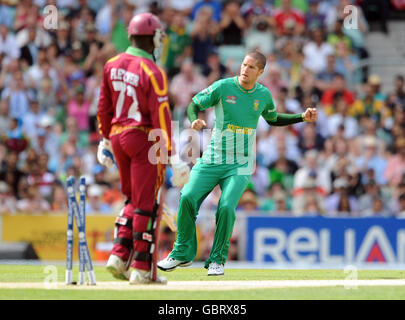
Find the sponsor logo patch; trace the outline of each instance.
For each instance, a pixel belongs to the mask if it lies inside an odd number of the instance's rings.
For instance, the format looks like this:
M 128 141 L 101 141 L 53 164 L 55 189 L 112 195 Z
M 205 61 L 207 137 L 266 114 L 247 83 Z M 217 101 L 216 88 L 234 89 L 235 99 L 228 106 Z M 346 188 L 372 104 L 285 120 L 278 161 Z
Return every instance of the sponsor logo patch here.
M 236 102 L 236 97 L 234 96 L 227 96 L 226 102 L 229 103 L 235 104 Z

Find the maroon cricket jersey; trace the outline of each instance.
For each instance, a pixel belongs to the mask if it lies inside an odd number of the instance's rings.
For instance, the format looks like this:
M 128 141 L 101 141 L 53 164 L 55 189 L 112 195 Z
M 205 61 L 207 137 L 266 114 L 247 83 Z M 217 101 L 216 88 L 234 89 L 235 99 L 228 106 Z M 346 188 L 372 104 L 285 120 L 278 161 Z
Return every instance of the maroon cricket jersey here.
M 167 77 L 164 71 L 155 64 L 152 56 L 143 50 L 130 46 L 126 51 L 108 60 L 104 68 L 103 79 L 101 85 L 97 116 L 99 121 L 99 126 L 100 132 L 104 138 L 110 139 L 110 135 L 121 132 L 128 128 L 138 128 L 161 129 L 163 136 L 167 136 L 165 145 L 170 154 L 172 144 L 171 141 L 171 120 L 168 93 L 168 84 Z

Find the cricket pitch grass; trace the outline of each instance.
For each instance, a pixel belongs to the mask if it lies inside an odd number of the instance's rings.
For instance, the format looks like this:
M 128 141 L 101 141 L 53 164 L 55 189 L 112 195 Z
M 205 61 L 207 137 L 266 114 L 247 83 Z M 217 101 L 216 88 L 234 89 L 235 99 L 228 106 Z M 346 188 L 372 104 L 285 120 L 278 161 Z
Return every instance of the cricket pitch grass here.
M 271 300 L 276 299 L 287 300 L 296 299 L 300 300 L 371 299 L 405 300 L 405 270 L 362 270 L 346 272 L 342 270 L 295 270 L 251 269 L 225 269 L 225 276 L 213 277 L 208 277 L 204 268 L 179 268 L 172 272 L 161 274 L 167 277 L 168 285 L 130 285 L 125 281 L 117 281 L 101 266 L 95 266 L 97 281 L 97 286 L 64 285 L 64 278 L 65 270 L 63 266 L 41 265 L 0 265 L 0 299 L 13 300 L 39 299 L 64 300 L 90 300 L 97 299 L 106 300 L 121 299 L 158 300 Z M 77 279 L 77 265 L 73 275 Z

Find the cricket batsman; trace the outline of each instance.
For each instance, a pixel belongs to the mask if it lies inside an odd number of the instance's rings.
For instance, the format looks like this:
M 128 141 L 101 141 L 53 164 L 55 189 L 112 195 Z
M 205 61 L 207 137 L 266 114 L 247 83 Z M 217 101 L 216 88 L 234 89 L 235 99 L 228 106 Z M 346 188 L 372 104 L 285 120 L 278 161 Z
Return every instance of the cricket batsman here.
M 116 164 L 120 174 L 122 192 L 127 198 L 126 204 L 116 220 L 114 245 L 106 267 L 117 279 L 129 279 L 130 284 L 149 283 L 166 283 L 166 279 L 156 274 L 156 264 L 157 240 L 161 210 L 159 193 L 165 174 L 165 163 L 164 155 L 173 156 L 174 152 L 171 136 L 171 120 L 168 93 L 168 85 L 166 73 L 155 64 L 154 51 L 160 47 L 164 32 L 159 18 L 150 13 L 143 13 L 134 16 L 128 25 L 128 34 L 131 44 L 126 51 L 112 58 L 105 64 L 97 115 L 101 134 L 103 138 L 99 145 L 97 157 L 99 162 L 106 167 L 111 167 Z M 175 186 L 181 186 L 188 181 L 189 169 L 186 163 L 172 164 L 173 175 L 172 182 Z M 152 130 L 159 132 L 157 142 L 149 138 Z M 155 142 L 162 146 L 156 154 L 150 152 Z M 131 264 L 133 271 L 129 274 L 128 268 Z
M 171 271 L 178 267 L 182 267 L 190 265 L 195 257 L 197 249 L 196 227 L 195 223 L 199 208 L 203 201 L 216 185 L 220 186 L 222 193 L 215 216 L 216 226 L 212 248 L 209 257 L 205 263 L 209 276 L 224 275 L 224 267 L 233 230 L 235 218 L 235 210 L 240 198 L 248 183 L 253 169 L 255 136 L 259 117 L 262 116 L 270 125 L 283 126 L 305 121 L 315 122 L 317 118 L 317 110 L 309 107 L 303 114 L 287 114 L 277 113 L 271 94 L 267 88 L 257 82 L 258 78 L 264 72 L 266 57 L 257 51 L 252 51 L 245 56 L 241 66 L 239 76 L 219 80 L 193 97 L 187 111 L 192 129 L 200 130 L 207 125 L 204 120 L 198 118 L 198 112 L 211 107 L 215 107 L 215 121 L 210 144 L 191 171 L 189 182 L 181 190 L 177 220 L 178 229 L 176 241 L 170 254 L 164 259 L 158 262 L 158 269 L 165 271 Z

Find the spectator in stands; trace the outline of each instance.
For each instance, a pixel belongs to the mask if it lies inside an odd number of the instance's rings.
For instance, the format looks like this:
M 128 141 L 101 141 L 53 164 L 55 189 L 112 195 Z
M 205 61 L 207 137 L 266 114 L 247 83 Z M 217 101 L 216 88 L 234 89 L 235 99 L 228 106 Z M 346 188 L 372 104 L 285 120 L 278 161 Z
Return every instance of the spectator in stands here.
M 89 125 L 89 116 L 90 102 L 86 99 L 84 94 L 86 89 L 82 86 L 75 87 L 75 94 L 72 99 L 68 102 L 67 106 L 68 116 L 76 119 L 79 131 L 88 131 Z
M 305 69 L 303 65 L 303 62 L 305 58 L 305 56 L 302 50 L 296 50 L 292 57 L 291 62 L 291 66 L 289 70 L 288 75 L 290 80 L 288 89 L 292 91 L 299 85 L 300 81 Z
M 90 23 L 85 26 L 83 31 L 85 35 L 84 39 L 81 42 L 81 46 L 83 51 L 83 55 L 86 57 L 90 55 L 95 56 L 98 54 L 100 49 L 102 48 L 103 44 L 97 37 L 97 30 L 94 24 Z M 118 51 L 122 52 L 122 49 Z
M 267 70 L 266 74 L 263 77 L 260 82 L 267 88 L 268 88 L 271 93 L 273 97 L 277 97 L 282 89 L 287 87 L 287 83 L 282 79 L 281 70 L 277 65 L 270 65 Z
M 202 71 L 202 75 L 206 77 L 207 81 L 207 85 L 211 85 L 214 82 L 229 76 L 229 71 L 227 67 L 222 64 L 218 53 L 216 49 L 213 49 L 207 56 L 207 60 L 205 65 L 203 66 Z
M 16 200 L 14 196 L 10 193 L 10 189 L 8 185 L 3 181 L 0 181 L 0 214 L 5 214 L 3 213 L 11 214 L 15 213 L 16 209 Z
M 395 153 L 388 157 L 386 168 L 384 172 L 384 177 L 387 181 L 390 186 L 395 187 L 399 185 L 400 183 L 404 182 L 405 166 L 405 137 L 399 137 L 395 142 Z
M 9 118 L 8 113 L 9 115 L 9 110 L 7 101 L 2 101 L 4 100 L 0 101 L 0 137 L 3 136 L 5 136 L 9 129 Z
M 125 198 L 120 190 L 120 181 L 118 173 L 113 175 L 108 178 L 108 183 L 110 184 L 110 188 L 106 190 L 105 191 L 102 198 L 102 201 L 110 206 L 111 210 L 111 212 L 115 212 L 120 211 L 125 204 L 126 199 Z
M 301 102 L 301 105 L 312 105 L 318 103 L 321 98 L 322 93 L 316 86 L 316 80 L 314 75 L 309 69 L 303 68 L 300 75 L 300 80 L 298 84 L 294 89 L 294 98 Z M 305 100 L 307 104 L 304 104 Z
M 317 193 L 318 193 L 322 196 L 329 194 L 332 188 L 331 183 L 331 176 L 330 172 L 327 168 L 323 168 L 319 166 L 318 157 L 318 152 L 315 150 L 310 150 L 305 153 L 302 165 L 294 174 L 294 193 L 296 194 L 301 192 L 305 185 L 305 182 L 310 179 L 314 180 Z
M 397 139 L 405 136 L 404 123 L 405 125 L 405 112 L 400 105 L 396 105 L 393 110 L 391 119 L 389 119 L 388 123 L 384 124 L 384 128 L 389 132 L 388 141 L 389 147 L 392 149 L 396 148 L 394 144 Z
M 47 163 L 40 165 L 39 161 L 35 161 L 37 162 L 32 163 L 29 169 L 30 170 L 27 178 L 28 180 L 28 184 L 38 190 L 43 198 L 49 200 L 52 194 L 52 186 L 55 180 L 55 178 L 53 174 L 47 171 Z
M 240 13 L 240 3 L 236 0 L 229 0 L 225 5 L 219 25 L 220 35 L 220 45 L 241 45 L 244 37 L 244 32 L 246 28 L 246 24 L 245 21 Z
M 333 46 L 325 41 L 324 36 L 322 29 L 318 28 L 312 31 L 311 41 L 303 47 L 304 56 L 305 54 L 304 66 L 316 74 L 322 72 L 326 70 L 327 62 L 327 57 L 334 52 Z
M 248 187 L 255 191 L 259 197 L 261 197 L 265 195 L 267 189 L 268 189 L 270 182 L 269 177 L 269 173 L 268 169 L 260 164 L 256 163 L 256 165 L 250 180 Z
M 113 12 L 112 19 L 111 44 L 114 49 L 119 52 L 125 52 L 130 45 L 130 43 L 127 32 L 127 28 L 131 19 L 132 19 L 134 10 L 135 10 L 135 5 L 129 1 L 125 1 L 117 10 Z M 86 25 L 88 25 L 92 22 L 87 22 Z M 97 54 L 95 51 L 95 55 Z
M 291 3 L 291 0 L 281 0 L 281 7 L 275 10 L 273 14 L 275 22 L 276 28 L 276 35 L 283 35 L 286 33 L 286 29 L 291 28 L 293 29 L 294 34 L 298 35 L 302 34 L 305 30 L 305 19 L 302 13 L 298 10 L 294 9 Z
M 21 120 L 26 112 L 29 110 L 29 105 L 30 101 L 33 97 L 32 91 L 27 88 L 24 80 L 22 71 L 18 71 L 14 76 L 13 82 L 2 91 L 1 96 L 1 100 L 6 100 L 9 106 L 9 113 L 10 117 L 15 118 Z
M 356 164 L 359 169 L 363 174 L 362 177 L 362 181 L 366 183 L 366 178 L 365 174 L 368 169 L 372 169 L 375 173 L 376 178 L 376 182 L 380 185 L 384 185 L 387 181 L 384 177 L 384 173 L 386 169 L 387 165 L 386 159 L 378 155 L 377 150 L 377 139 L 373 136 L 369 136 L 364 138 L 364 151 L 361 157 L 356 159 Z
M 340 177 L 347 177 L 348 171 L 355 167 L 355 159 L 353 155 L 349 152 L 348 141 L 342 136 L 338 137 L 333 137 L 334 151 L 333 155 L 326 159 L 325 163 L 325 167 L 331 171 L 332 177 L 332 181 Z
M 325 211 L 325 195 L 319 192 L 314 178 L 308 177 L 304 182 L 300 189 L 295 192 L 294 191 L 294 195 L 292 205 L 292 212 L 294 216 L 313 215 L 323 214 Z
M 317 130 L 316 125 L 311 123 L 307 123 L 302 129 L 299 134 L 299 137 L 298 146 L 302 154 L 304 154 L 309 151 L 312 150 L 320 151 L 324 149 L 324 139 L 321 134 L 317 132 Z
M 346 83 L 350 86 L 361 83 L 362 81 L 362 76 L 358 68 L 359 62 L 358 57 L 354 54 L 345 41 L 339 41 L 335 44 L 336 62 L 336 71 L 344 76 Z
M 14 59 L 18 59 L 20 56 L 20 50 L 17 43 L 14 35 L 10 31 L 8 27 L 4 22 L 0 21 L 0 53 L 5 55 L 4 56 L 2 60 L 2 66 L 3 66 L 7 65 L 10 61 Z
M 39 190 L 36 186 L 29 186 L 28 189 L 27 193 L 27 197 L 17 201 L 17 209 L 19 212 L 28 213 L 41 213 L 46 212 L 50 210 L 50 206 L 48 202 L 44 199 Z
M 318 73 L 317 76 L 316 86 L 322 91 L 329 90 L 332 86 L 333 80 L 337 73 L 336 62 L 335 55 L 330 53 L 327 57 L 327 62 L 326 69 L 323 71 Z
M 405 83 L 404 76 L 400 75 L 395 76 L 394 87 L 393 97 L 392 99 L 394 103 L 397 103 L 401 105 L 404 110 L 405 108 Z
M 198 11 L 197 16 L 194 21 L 192 30 L 190 34 L 192 40 L 193 56 L 193 62 L 203 67 L 206 65 L 209 54 L 214 51 L 215 45 L 216 37 L 219 31 L 219 27 L 218 23 L 213 20 L 212 13 L 212 8 L 208 6 L 204 6 Z
M 105 4 L 97 14 L 96 17 L 95 24 L 97 29 L 101 36 L 105 37 L 106 39 L 111 32 L 113 17 L 114 13 L 118 11 L 119 9 L 119 2 L 115 0 L 106 0 Z
M 274 215 L 286 216 L 290 216 L 291 214 L 291 200 L 285 192 L 277 192 L 273 194 L 274 203 L 274 207 L 271 213 Z
M 190 35 L 186 27 L 186 23 L 184 15 L 177 11 L 173 17 L 170 25 L 166 29 L 166 36 L 164 40 L 163 55 L 162 53 L 161 62 L 167 70 L 169 78 L 173 77 L 179 70 L 184 60 L 191 57 L 191 40 Z
M 54 38 L 54 43 L 56 44 L 58 51 L 58 55 L 62 56 L 67 54 L 71 49 L 71 37 L 70 33 L 69 24 L 65 20 L 62 20 L 58 22 L 58 27 L 55 34 L 53 34 Z
M 285 113 L 298 113 L 303 112 L 303 111 L 299 102 L 295 99 L 289 96 L 289 93 L 287 88 L 283 87 L 279 91 L 277 96 L 273 95 L 273 99 L 274 99 L 278 110 L 281 110 L 278 112 Z M 299 127 L 297 126 L 303 127 L 299 125 L 294 126 Z
M 276 161 L 271 162 L 269 166 L 270 182 L 272 184 L 277 182 L 282 184 L 285 189 L 289 190 L 293 188 L 293 183 L 294 175 L 298 169 L 298 165 L 297 162 L 287 157 L 287 149 L 283 142 L 280 142 L 277 147 L 278 155 Z
M 348 48 L 352 48 L 352 42 L 350 38 L 344 34 L 344 20 L 342 19 L 338 19 L 335 23 L 334 29 L 333 32 L 329 33 L 329 34 L 327 38 L 327 42 L 331 45 L 335 47 L 338 42 L 344 42 Z
M 243 193 L 239 201 L 237 209 L 243 211 L 248 214 L 253 213 L 259 209 L 258 205 L 258 201 L 256 193 L 252 190 L 250 189 L 246 189 Z
M 194 95 L 206 87 L 206 79 L 197 70 L 193 64 L 191 60 L 187 60 L 182 63 L 180 73 L 174 76 L 170 84 L 169 90 L 173 100 L 175 108 L 180 108 L 181 110 L 185 110 Z
M 268 187 L 264 198 L 260 202 L 259 206 L 261 210 L 267 213 L 272 214 L 272 213 L 279 214 L 277 213 L 285 214 L 285 211 L 291 211 L 291 204 L 292 200 L 288 192 L 284 188 L 281 183 L 276 182 Z
M 336 103 L 336 99 L 342 97 L 349 109 L 354 102 L 355 97 L 352 91 L 346 88 L 345 80 L 343 75 L 337 73 L 333 79 L 332 87 L 324 91 L 322 95 L 321 102 L 322 105 L 325 110 L 325 112 L 329 115 L 333 114 L 336 110 L 333 105 Z
M 263 165 L 266 166 L 275 161 L 282 155 L 291 160 L 295 162 L 299 162 L 300 158 L 300 153 L 298 147 L 296 146 L 297 142 L 297 137 L 284 127 L 272 127 L 258 142 L 257 147 L 257 151 L 261 160 Z M 269 145 L 275 146 L 275 148 L 268 148 Z
M 13 13 L 14 14 L 13 9 L 9 4 L 2 1 L 0 5 L 0 21 L 4 24 L 10 29 L 14 28 L 13 27 L 14 19 Z
M 298 53 L 298 47 L 297 43 L 293 40 L 288 40 L 290 41 L 285 41 L 281 49 L 280 53 L 281 55 L 278 60 L 278 64 L 282 69 L 284 74 L 285 73 L 282 78 L 286 78 L 287 75 L 290 75 L 290 72 L 295 59 Z
M 385 93 L 382 92 L 382 85 L 380 76 L 379 76 L 376 74 L 371 74 L 368 79 L 368 84 L 370 85 L 374 95 L 374 99 L 378 101 L 385 101 L 387 97 Z
M 345 138 L 350 139 L 355 138 L 359 132 L 358 123 L 354 117 L 350 116 L 349 111 L 349 106 L 340 92 L 337 92 L 334 97 L 334 101 L 333 108 L 336 112 L 328 118 L 328 126 L 330 135 L 335 135 L 340 128 L 343 128 L 343 133 Z
M 401 194 L 399 197 L 399 210 L 396 212 L 398 212 L 396 216 L 398 218 L 405 218 L 405 194 Z
M 194 0 L 171 0 L 166 2 L 168 2 L 169 3 L 165 5 L 170 7 L 170 8 L 176 11 L 180 11 L 183 15 L 190 16 L 195 2 Z M 158 15 L 159 11 L 158 12 L 154 12 L 154 7 L 158 5 L 158 1 L 148 1 L 149 7 L 142 11 L 147 11 L 148 8 L 150 12 L 151 12 Z M 138 10 L 143 8 L 138 8 L 141 6 L 138 0 L 134 2 L 137 3 L 137 12 Z
M 246 34 L 245 38 L 246 46 L 247 51 L 258 50 L 266 56 L 273 53 L 275 44 L 274 43 L 274 38 L 270 23 L 267 18 L 256 18 L 249 28 L 246 29 Z
M 51 43 L 51 37 L 47 31 L 43 29 L 42 24 L 38 24 L 37 21 L 30 21 L 25 28 L 20 30 L 16 35 L 16 41 L 18 45 L 21 50 L 21 55 L 23 52 L 22 48 L 28 49 L 31 56 L 31 62 L 36 61 L 36 54 L 35 49 L 40 47 L 44 48 L 48 47 Z
M 380 188 L 374 180 L 370 180 L 365 186 L 365 192 L 359 198 L 358 205 L 359 203 L 359 211 L 361 216 L 368 216 L 381 215 L 386 216 L 388 215 L 388 211 L 385 207 L 384 203 L 379 203 L 382 202 L 382 194 Z M 379 205 L 381 207 L 378 209 Z
M 370 84 L 365 84 L 363 87 L 363 91 L 359 97 L 354 103 L 350 110 L 350 114 L 354 116 L 358 120 L 364 117 L 369 117 L 378 122 L 381 118 L 382 115 L 388 113 L 385 106 L 385 102 L 381 100 L 376 100 L 374 93 Z M 389 114 L 386 115 L 389 116 Z
M 305 23 L 308 31 L 318 28 L 324 29 L 325 23 L 326 18 L 324 14 L 319 11 L 319 6 L 320 0 L 308 0 L 309 8 L 308 12 L 305 15 Z
M 97 213 L 106 214 L 110 214 L 110 210 L 111 210 L 110 206 L 102 201 L 103 190 L 102 187 L 96 184 L 90 185 L 87 191 L 88 199 L 86 202 L 86 213 L 93 214 Z
M 247 1 L 243 3 L 240 11 L 246 22 L 249 29 L 253 25 L 257 25 L 258 23 L 266 21 L 269 26 L 274 26 L 274 21 L 271 14 L 272 12 L 272 6 L 265 0 L 250 0 L 252 1 Z
M 109 189 L 111 188 L 111 184 L 108 181 L 106 177 L 106 174 L 105 167 L 99 164 L 96 164 L 93 169 L 92 174 L 94 177 L 94 183 L 102 187 L 104 187 L 104 189 Z
M 41 120 L 43 116 L 43 114 L 40 109 L 39 102 L 35 99 L 30 102 L 30 106 L 28 112 L 24 114 L 23 118 L 22 119 L 22 129 L 25 134 L 35 141 L 35 140 L 37 136 L 40 123 Z
M 67 202 L 68 202 L 67 198 L 67 194 L 65 189 L 63 185 L 55 183 L 53 184 L 52 195 L 51 206 L 51 210 L 55 212 L 66 212 L 68 208 L 67 207 Z
M 216 22 L 220 22 L 222 13 L 222 7 L 220 1 L 214 0 L 201 0 L 197 2 L 196 2 L 192 9 L 191 14 L 191 18 L 193 21 L 196 17 L 198 12 L 202 7 L 207 6 L 211 7 L 213 11 L 213 17 Z
M 349 184 L 346 178 L 341 177 L 335 180 L 333 184 L 334 191 L 331 195 L 327 197 L 326 202 L 326 214 L 331 216 L 352 215 L 356 215 L 358 211 L 358 204 L 357 199 L 353 196 L 349 196 L 348 191 Z

